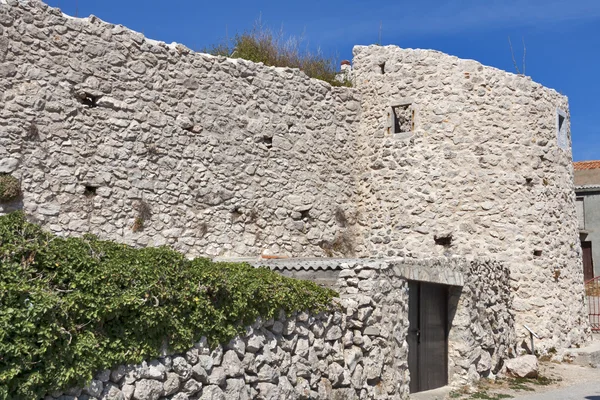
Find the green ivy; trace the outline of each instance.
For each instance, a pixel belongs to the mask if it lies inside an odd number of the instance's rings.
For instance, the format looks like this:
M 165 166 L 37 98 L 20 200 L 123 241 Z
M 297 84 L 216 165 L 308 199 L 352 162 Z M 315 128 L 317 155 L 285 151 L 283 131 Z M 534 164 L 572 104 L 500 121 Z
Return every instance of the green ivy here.
M 0 218 L 0 399 L 34 399 L 52 391 L 86 384 L 95 372 L 122 364 L 135 363 L 158 356 L 165 340 L 172 352 L 186 351 L 204 335 L 210 344 L 225 343 L 260 316 L 266 319 L 273 317 L 282 309 L 287 313 L 303 310 L 318 312 L 327 309 L 336 293 L 310 282 L 286 278 L 265 268 L 256 268 L 240 263 L 217 263 L 201 258 L 190 260 L 167 247 L 136 249 L 126 245 L 100 240 L 90 235 L 79 238 L 60 238 L 44 231 L 38 226 L 27 222 L 20 211 Z

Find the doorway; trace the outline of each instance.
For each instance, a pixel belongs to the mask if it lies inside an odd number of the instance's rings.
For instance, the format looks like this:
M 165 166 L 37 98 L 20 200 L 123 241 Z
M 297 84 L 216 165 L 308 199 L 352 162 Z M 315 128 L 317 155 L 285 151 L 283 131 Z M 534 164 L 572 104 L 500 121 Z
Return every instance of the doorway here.
M 592 241 L 582 241 L 581 244 L 583 252 L 584 281 L 586 282 L 594 278 L 594 271 L 592 255 Z
M 413 281 L 409 281 L 409 330 L 407 339 L 409 348 L 408 359 L 410 378 L 410 392 L 414 393 L 434 389 L 447 385 L 448 381 L 448 305 L 449 287 L 445 285 Z

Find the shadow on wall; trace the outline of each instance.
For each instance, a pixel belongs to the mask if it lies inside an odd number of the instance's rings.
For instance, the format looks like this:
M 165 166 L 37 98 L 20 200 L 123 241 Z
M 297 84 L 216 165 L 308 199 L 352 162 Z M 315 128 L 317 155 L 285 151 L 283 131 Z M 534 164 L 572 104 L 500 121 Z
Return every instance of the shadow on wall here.
M 24 204 L 23 200 L 24 199 L 20 198 L 18 199 L 8 203 L 0 204 L 0 215 L 7 214 L 8 214 L 15 211 L 23 210 Z

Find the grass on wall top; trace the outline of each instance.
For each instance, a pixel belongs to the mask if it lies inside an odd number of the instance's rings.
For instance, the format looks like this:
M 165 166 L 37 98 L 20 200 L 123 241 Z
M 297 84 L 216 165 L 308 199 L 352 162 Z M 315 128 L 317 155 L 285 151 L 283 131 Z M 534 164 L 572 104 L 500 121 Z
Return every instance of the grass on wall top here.
M 209 54 L 244 59 L 255 62 L 261 62 L 268 66 L 297 68 L 303 71 L 309 77 L 325 81 L 334 86 L 352 86 L 349 78 L 339 74 L 338 65 L 333 57 L 327 57 L 319 51 L 311 52 L 307 48 L 302 48 L 303 38 L 288 37 L 281 31 L 275 33 L 263 25 L 259 19 L 251 30 L 238 34 L 231 40 L 214 45 L 201 51 Z
M 34 399 L 51 391 L 85 384 L 97 371 L 158 356 L 165 339 L 171 351 L 185 351 L 205 335 L 211 344 L 223 343 L 240 333 L 259 316 L 270 318 L 283 309 L 288 313 L 301 310 L 319 311 L 327 308 L 336 293 L 310 282 L 287 278 L 264 268 L 254 268 L 246 264 L 230 263 L 216 263 L 200 258 L 189 260 L 179 253 L 165 247 L 138 249 L 108 241 L 102 241 L 91 235 L 80 238 L 60 238 L 44 231 L 38 226 L 27 222 L 21 212 L 0 217 L 0 399 Z

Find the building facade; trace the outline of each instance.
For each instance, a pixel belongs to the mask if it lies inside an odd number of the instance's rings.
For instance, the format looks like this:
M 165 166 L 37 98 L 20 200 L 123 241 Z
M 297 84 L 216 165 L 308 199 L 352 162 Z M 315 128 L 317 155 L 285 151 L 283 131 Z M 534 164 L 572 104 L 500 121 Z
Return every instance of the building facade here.
M 581 243 L 583 255 L 583 263 L 585 279 L 587 281 L 600 274 L 600 161 L 582 161 L 574 163 L 575 177 L 575 188 L 577 209 Z

